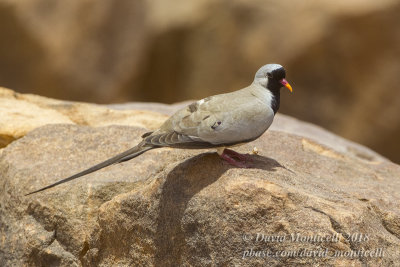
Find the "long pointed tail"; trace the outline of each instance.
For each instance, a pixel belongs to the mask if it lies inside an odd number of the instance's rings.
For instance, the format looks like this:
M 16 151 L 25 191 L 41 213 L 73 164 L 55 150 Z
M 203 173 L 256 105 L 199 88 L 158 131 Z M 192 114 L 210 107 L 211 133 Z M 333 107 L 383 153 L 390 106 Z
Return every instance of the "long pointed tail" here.
M 152 146 L 146 146 L 145 147 L 143 143 L 141 143 L 136 146 L 105 161 L 91 167 L 83 171 L 61 180 L 57 182 L 37 190 L 29 193 L 24 196 L 26 196 L 42 191 L 43 191 L 56 186 L 78 178 L 106 167 L 113 164 L 118 163 L 132 159 L 151 149 L 156 148 Z

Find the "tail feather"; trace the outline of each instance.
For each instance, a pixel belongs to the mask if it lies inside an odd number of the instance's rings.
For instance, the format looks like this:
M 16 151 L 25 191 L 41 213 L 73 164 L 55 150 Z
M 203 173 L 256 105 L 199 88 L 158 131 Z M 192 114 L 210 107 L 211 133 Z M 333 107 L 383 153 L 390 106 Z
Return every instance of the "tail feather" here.
M 152 146 L 144 146 L 143 142 L 140 144 L 107 160 L 78 173 L 47 186 L 37 190 L 29 193 L 24 196 L 27 196 L 39 192 L 43 191 L 56 186 L 78 178 L 96 171 L 106 167 L 110 165 L 118 163 L 132 159 L 151 149 L 156 148 Z

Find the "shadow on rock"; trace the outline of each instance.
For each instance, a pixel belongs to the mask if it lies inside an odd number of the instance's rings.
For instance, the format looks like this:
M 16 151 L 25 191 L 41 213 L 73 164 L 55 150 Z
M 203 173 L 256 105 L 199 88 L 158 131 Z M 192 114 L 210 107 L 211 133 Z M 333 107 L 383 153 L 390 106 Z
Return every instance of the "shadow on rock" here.
M 168 175 L 162 187 L 162 191 L 160 197 L 160 202 L 159 214 L 157 222 L 156 245 L 157 249 L 155 261 L 155 266 L 177 266 L 181 265 L 181 256 L 186 244 L 181 222 L 188 204 L 191 198 L 200 191 L 216 181 L 228 170 L 232 168 L 237 168 L 226 163 L 215 153 L 204 153 L 186 160 L 175 167 Z M 251 168 L 274 171 L 279 167 L 287 169 L 273 159 L 257 155 L 251 155 Z

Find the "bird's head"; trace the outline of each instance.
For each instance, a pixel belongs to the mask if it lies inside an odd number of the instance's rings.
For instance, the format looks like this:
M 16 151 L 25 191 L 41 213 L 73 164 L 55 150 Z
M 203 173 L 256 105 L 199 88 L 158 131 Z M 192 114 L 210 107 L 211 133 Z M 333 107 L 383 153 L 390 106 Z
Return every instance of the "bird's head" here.
M 290 90 L 290 92 L 292 92 L 292 88 L 290 84 L 287 82 L 285 78 L 286 74 L 285 70 L 281 65 L 277 64 L 268 64 L 263 66 L 257 71 L 255 75 L 254 82 L 252 83 L 258 84 L 270 90 L 270 91 L 274 91 L 278 90 L 282 87 L 284 86 Z

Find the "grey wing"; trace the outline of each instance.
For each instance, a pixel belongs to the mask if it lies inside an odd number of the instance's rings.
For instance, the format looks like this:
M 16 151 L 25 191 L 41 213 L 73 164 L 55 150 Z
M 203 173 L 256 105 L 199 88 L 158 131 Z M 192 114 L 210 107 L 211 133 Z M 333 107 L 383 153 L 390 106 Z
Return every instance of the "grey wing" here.
M 158 146 L 178 147 L 185 148 L 198 148 L 215 147 L 215 145 L 202 138 L 199 133 L 199 129 L 210 127 L 208 125 L 218 112 L 218 110 L 213 109 L 204 103 L 212 101 L 219 96 L 213 96 L 193 103 L 190 105 L 180 110 L 170 117 L 160 128 L 160 129 L 154 132 L 147 133 L 142 136 L 147 144 Z
M 172 116 L 155 132 L 148 135 L 144 139 L 146 143 L 157 146 L 186 147 L 214 147 L 226 144 L 234 144 L 244 142 L 259 136 L 252 127 L 262 120 L 259 114 L 265 114 L 265 105 L 261 105 L 251 97 L 249 97 L 241 92 L 234 92 L 227 96 L 227 94 L 212 96 L 196 102 L 179 111 Z M 261 133 L 268 129 L 268 125 Z
M 147 144 L 158 147 L 166 147 L 189 148 L 210 148 L 216 146 L 210 143 L 193 136 L 190 136 L 173 131 L 169 132 L 163 133 L 154 133 L 149 136 L 144 138 L 144 142 Z

